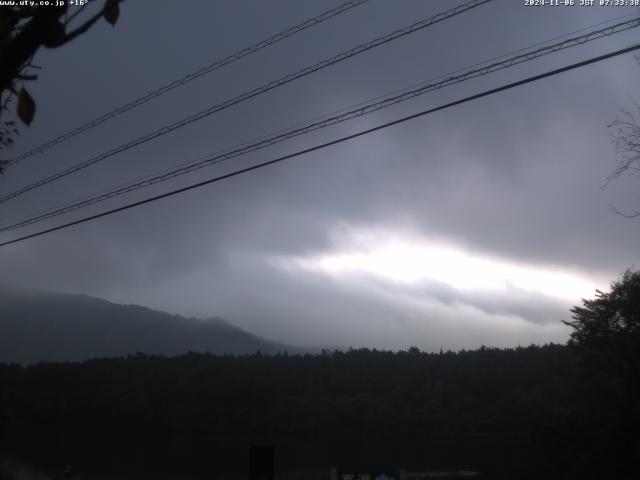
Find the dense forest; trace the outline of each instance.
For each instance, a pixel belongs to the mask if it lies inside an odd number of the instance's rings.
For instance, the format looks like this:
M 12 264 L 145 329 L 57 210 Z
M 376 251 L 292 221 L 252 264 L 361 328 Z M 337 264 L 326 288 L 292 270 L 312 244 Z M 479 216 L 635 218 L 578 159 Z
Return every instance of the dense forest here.
M 366 350 L 299 356 L 277 355 L 218 356 L 194 353 L 172 358 L 142 355 L 77 363 L 43 363 L 33 366 L 3 365 L 0 369 L 0 415 L 4 448 L 28 463 L 49 467 L 72 460 L 80 469 L 91 470 L 93 463 L 116 473 L 144 468 L 151 463 L 161 471 L 193 469 L 193 474 L 210 469 L 243 470 L 248 444 L 276 444 L 281 466 L 319 468 L 340 464 L 369 464 L 377 462 L 415 468 L 463 468 L 507 475 L 515 471 L 524 479 L 529 471 L 543 469 L 545 474 L 581 468 L 594 460 L 585 439 L 617 428 L 616 412 L 608 411 L 612 399 L 602 399 L 601 411 L 586 413 L 578 384 L 576 355 L 570 347 L 550 345 L 509 350 L 487 349 L 457 353 L 427 354 L 414 349 L 396 353 Z
M 314 453 L 322 444 L 337 446 L 331 454 L 348 451 L 344 458 L 335 458 L 332 463 L 367 463 L 366 457 L 380 458 L 379 448 L 389 451 L 382 461 L 417 467 L 485 469 L 500 467 L 526 454 L 528 447 L 543 439 L 550 419 L 558 416 L 575 401 L 575 358 L 567 347 L 553 345 L 510 350 L 484 349 L 460 353 L 425 354 L 415 349 L 396 353 L 364 349 L 302 356 L 276 355 L 219 356 L 196 353 L 170 358 L 142 354 L 119 359 L 92 360 L 81 363 L 43 363 L 33 366 L 4 365 L 0 369 L 2 389 L 0 420 L 5 428 L 5 445 L 24 455 L 37 451 L 35 458 L 24 457 L 24 461 L 35 462 L 45 454 L 51 463 L 70 455 L 105 463 L 104 452 L 120 458 L 119 464 L 129 464 L 136 459 L 158 462 L 157 446 L 160 442 L 163 462 L 176 454 L 175 463 L 200 442 L 206 446 L 202 462 L 221 460 L 208 458 L 220 445 L 237 446 L 241 454 L 250 443 L 308 447 L 307 460 L 315 464 Z M 174 452 L 164 450 L 179 439 Z M 430 451 L 438 456 L 419 457 Z M 126 458 L 133 447 L 136 454 Z
M 4 364 L 0 366 L 0 433 L 2 454 L 45 469 L 71 462 L 80 471 L 140 478 L 140 471 L 149 476 L 211 477 L 215 472 L 245 470 L 248 445 L 275 445 L 277 469 L 327 469 L 332 466 L 384 466 L 420 469 L 464 469 L 482 472 L 486 478 L 637 478 L 640 453 L 640 274 L 629 272 L 606 293 L 573 309 L 573 333 L 568 345 L 551 345 L 509 349 L 482 348 L 472 351 L 425 353 L 415 348 L 398 352 L 370 350 L 325 351 L 318 355 L 258 354 L 234 356 L 193 353 L 173 357 L 139 354 L 121 358 L 88 360 L 81 363 Z

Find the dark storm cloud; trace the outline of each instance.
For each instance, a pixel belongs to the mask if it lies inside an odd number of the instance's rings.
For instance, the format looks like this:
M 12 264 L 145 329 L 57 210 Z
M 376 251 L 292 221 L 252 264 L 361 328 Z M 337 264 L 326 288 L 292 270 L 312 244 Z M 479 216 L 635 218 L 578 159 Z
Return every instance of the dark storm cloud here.
M 427 237 L 453 241 L 471 250 L 542 266 L 568 266 L 609 278 L 638 260 L 637 241 L 640 223 L 611 214 L 609 204 L 624 205 L 637 196 L 637 182 L 618 182 L 603 190 L 599 188 L 616 163 L 606 126 L 628 102 L 640 69 L 629 56 L 439 113 L 429 117 L 159 203 L 7 248 L 0 252 L 0 268 L 15 283 L 101 295 L 117 301 L 148 304 L 186 315 L 221 316 L 269 337 L 301 343 L 359 343 L 404 345 L 414 337 L 430 348 L 496 343 L 562 340 L 565 330 L 548 325 L 562 316 L 562 304 L 525 291 L 495 296 L 462 294 L 444 285 L 420 285 L 396 292 L 334 281 L 314 274 L 280 272 L 263 261 L 272 256 L 302 256 L 332 249 L 331 230 L 338 223 L 394 229 L 406 224 Z M 10 219 L 189 160 L 362 101 L 624 13 L 598 8 L 525 9 L 520 2 L 499 1 L 294 83 L 110 159 L 93 168 L 3 205 L 2 219 Z M 41 78 L 30 87 L 38 102 L 38 119 L 20 138 L 21 152 L 145 92 L 330 7 L 339 2 L 166 2 L 127 2 L 115 31 L 103 24 L 64 49 L 40 52 Z M 450 1 L 373 2 L 176 91 L 19 165 L 0 181 L 3 192 L 97 154 L 161 126 L 391 30 L 451 7 Z M 431 94 L 413 102 L 215 167 L 150 190 L 157 192 L 259 160 L 271 158 L 503 83 L 628 44 L 634 33 Z

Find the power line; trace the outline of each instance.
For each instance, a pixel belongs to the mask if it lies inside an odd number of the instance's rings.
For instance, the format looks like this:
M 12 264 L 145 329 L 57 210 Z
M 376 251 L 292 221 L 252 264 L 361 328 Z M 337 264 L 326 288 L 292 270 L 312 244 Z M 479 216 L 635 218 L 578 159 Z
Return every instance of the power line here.
M 32 149 L 8 161 L 7 166 L 11 166 L 38 153 L 42 153 L 52 147 L 124 113 L 168 92 L 192 81 L 279 42 L 283 40 L 361 5 L 370 0 L 350 0 L 333 9 L 326 11 L 319 15 L 278 33 L 249 47 L 247 47 L 184 76 L 181 78 L 154 90 L 99 117 L 75 128 Z
M 103 160 L 139 145 L 147 142 L 237 104 L 311 74 L 372 49 L 408 35 L 487 3 L 493 0 L 472 0 L 456 7 L 392 32 L 327 59 L 259 87 L 176 122 L 149 133 L 130 142 L 119 146 L 97 156 L 73 166 L 0 197 L 0 204 L 56 180 L 82 170 Z
M 99 193 L 54 209 L 49 209 L 32 217 L 28 217 L 10 225 L 0 226 L 1 233 L 42 221 L 134 191 L 196 170 L 208 166 L 258 150 L 306 133 L 370 113 L 393 105 L 425 93 L 505 68 L 571 47 L 637 27 L 640 22 L 639 18 L 624 22 L 555 44 L 477 69 L 455 77 L 450 77 L 436 84 L 420 84 L 419 89 L 414 84 L 413 90 L 403 89 L 401 94 L 376 103 L 367 104 L 363 103 L 349 111 L 345 109 L 340 111 L 345 113 L 329 118 L 325 116 L 323 120 L 315 123 L 307 122 L 301 127 L 281 131 L 286 133 L 275 135 L 219 155 L 204 157 L 199 160 L 178 168 L 166 169 L 163 173 L 124 184 L 111 190 Z
M 427 115 L 520 86 L 592 64 L 640 49 L 640 43 L 586 60 L 507 84 L 433 108 L 426 110 L 346 136 L 264 162 L 177 189 L 100 213 L 40 231 L 11 240 L 0 243 L 0 247 L 6 246 L 63 229 L 150 203 L 191 190 L 278 163 L 338 144 Z
M 143 188 L 225 161 L 265 148 L 292 138 L 372 113 L 430 92 L 514 66 L 540 57 L 640 26 L 640 17 L 623 22 L 576 37 L 502 60 L 480 68 L 472 69 L 460 75 L 446 77 L 442 81 L 435 83 L 424 83 L 381 100 L 361 104 L 349 110 L 343 110 L 340 114 L 307 123 L 228 151 L 201 159 L 179 167 L 166 170 L 162 173 L 136 181 L 130 182 L 114 189 L 89 196 L 75 202 L 28 217 L 11 224 L 0 226 L 0 232 L 7 232 L 56 217 Z

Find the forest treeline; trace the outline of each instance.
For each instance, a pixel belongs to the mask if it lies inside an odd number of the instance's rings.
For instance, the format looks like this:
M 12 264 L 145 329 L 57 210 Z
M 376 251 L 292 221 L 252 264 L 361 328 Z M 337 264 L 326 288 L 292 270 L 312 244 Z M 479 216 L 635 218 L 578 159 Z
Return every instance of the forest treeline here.
M 7 364 L 0 366 L 0 419 L 4 449 L 24 461 L 46 467 L 71 457 L 86 470 L 111 458 L 113 471 L 141 468 L 152 461 L 161 470 L 193 468 L 195 472 L 234 461 L 242 462 L 243 448 L 250 444 L 269 444 L 297 449 L 296 462 L 319 468 L 321 462 L 369 464 L 377 462 L 415 468 L 463 468 L 492 472 L 496 478 L 517 470 L 524 479 L 530 472 L 575 473 L 578 466 L 570 464 L 584 455 L 584 430 L 604 431 L 611 426 L 604 417 L 590 419 L 581 400 L 576 353 L 569 347 L 556 345 L 510 349 L 491 349 L 433 354 L 412 349 L 397 353 L 364 349 L 308 355 L 267 355 L 221 356 L 193 353 L 172 358 L 139 354 L 124 358 L 91 360 L 80 363 L 43 363 L 26 367 Z M 229 453 L 237 445 L 236 457 Z
M 425 353 L 415 348 L 398 352 L 373 350 L 325 351 L 317 355 L 259 354 L 234 356 L 193 353 L 172 357 L 140 354 L 119 358 L 89 360 L 79 363 L 0 364 L 0 453 L 43 468 L 72 462 L 81 471 L 117 474 L 118 478 L 149 476 L 211 477 L 215 472 L 246 470 L 248 445 L 268 444 L 276 447 L 276 464 L 280 469 L 327 468 L 334 466 L 386 466 L 425 469 L 465 469 L 483 472 L 486 478 L 633 479 L 640 473 L 640 272 L 628 271 L 609 293 L 601 293 L 573 309 L 572 333 L 568 345 L 550 345 L 508 349 L 482 348 L 472 351 Z

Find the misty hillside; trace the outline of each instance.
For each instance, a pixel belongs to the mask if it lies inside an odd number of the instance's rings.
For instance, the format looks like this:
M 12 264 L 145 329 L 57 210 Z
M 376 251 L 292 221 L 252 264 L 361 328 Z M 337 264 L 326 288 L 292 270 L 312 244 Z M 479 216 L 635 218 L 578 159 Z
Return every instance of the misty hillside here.
M 218 353 L 252 353 L 258 350 L 267 353 L 296 349 L 262 339 L 220 319 L 201 320 L 174 315 L 140 306 L 115 304 L 105 300 L 82 295 L 0 290 L 0 362 L 32 363 L 42 360 L 83 360 L 89 358 L 122 356 L 139 352 L 151 354 L 177 355 L 190 351 Z

